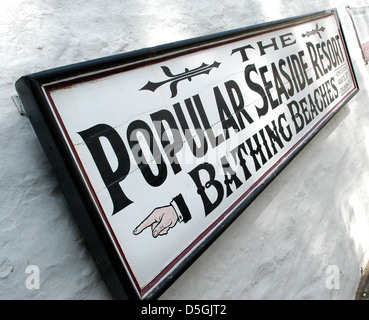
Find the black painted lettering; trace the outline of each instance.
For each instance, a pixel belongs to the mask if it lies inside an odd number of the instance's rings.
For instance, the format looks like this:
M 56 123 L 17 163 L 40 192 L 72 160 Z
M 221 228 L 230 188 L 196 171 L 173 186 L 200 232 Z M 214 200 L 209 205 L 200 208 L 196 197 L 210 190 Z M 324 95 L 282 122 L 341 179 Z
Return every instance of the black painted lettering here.
M 119 184 L 119 183 L 125 179 L 129 172 L 130 168 L 130 159 L 126 148 L 121 138 L 116 130 L 110 126 L 105 124 L 99 124 L 78 133 L 81 136 L 89 150 L 113 203 L 113 215 L 131 204 L 132 202 L 124 193 Z M 101 142 L 101 138 L 106 138 L 110 145 L 118 161 L 118 166 L 114 171 L 110 164 Z

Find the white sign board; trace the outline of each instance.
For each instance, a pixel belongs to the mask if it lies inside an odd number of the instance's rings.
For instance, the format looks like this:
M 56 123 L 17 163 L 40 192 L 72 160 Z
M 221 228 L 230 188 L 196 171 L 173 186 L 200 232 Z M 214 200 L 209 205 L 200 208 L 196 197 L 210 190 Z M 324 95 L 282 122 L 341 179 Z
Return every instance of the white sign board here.
M 105 68 L 42 83 L 40 87 L 53 120 L 71 157 L 74 168 L 88 193 L 91 201 L 139 298 L 150 298 L 182 267 L 241 212 L 248 204 L 358 89 L 336 12 L 332 11 L 226 34 L 209 41 L 197 41 L 195 46 L 182 45 L 137 59 L 126 59 L 124 63 Z
M 364 7 L 346 7 L 351 17 L 354 26 L 356 31 L 357 38 L 359 42 L 362 51 L 363 57 L 365 62 L 368 62 L 369 58 L 369 6 Z

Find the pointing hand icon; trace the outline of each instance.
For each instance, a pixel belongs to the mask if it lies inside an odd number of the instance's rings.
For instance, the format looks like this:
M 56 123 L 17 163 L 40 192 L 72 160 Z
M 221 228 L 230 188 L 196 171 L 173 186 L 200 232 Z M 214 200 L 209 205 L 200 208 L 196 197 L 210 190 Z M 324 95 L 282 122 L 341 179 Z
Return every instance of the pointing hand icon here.
M 178 217 L 174 208 L 170 205 L 161 207 L 155 209 L 142 221 L 140 225 L 137 226 L 133 232 L 134 235 L 138 235 L 145 229 L 151 226 L 152 236 L 155 238 L 160 235 L 165 235 L 168 233 L 169 229 L 174 227 L 178 221 Z

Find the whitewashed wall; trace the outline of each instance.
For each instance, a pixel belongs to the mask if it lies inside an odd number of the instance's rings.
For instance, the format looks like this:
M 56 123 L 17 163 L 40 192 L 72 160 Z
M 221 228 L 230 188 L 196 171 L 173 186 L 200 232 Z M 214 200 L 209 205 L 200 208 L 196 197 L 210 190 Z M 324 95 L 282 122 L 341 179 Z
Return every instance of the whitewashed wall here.
M 359 92 L 328 124 L 206 252 L 162 295 L 162 299 L 353 299 L 360 279 L 360 268 L 365 266 L 369 256 L 369 70 L 364 64 L 351 21 L 345 6 L 369 6 L 369 1 L 281 0 L 266 1 L 218 0 L 209 1 L 189 0 L 112 0 L 106 1 L 58 0 L 0 0 L 0 284 L 0 299 L 112 299 L 90 254 L 72 214 L 60 190 L 56 179 L 27 118 L 20 116 L 10 97 L 14 92 L 14 82 L 22 75 L 77 62 L 175 41 L 332 8 L 338 9 L 360 88 Z M 27 290 L 27 266 L 38 266 L 40 273 L 40 289 Z M 339 289 L 327 289 L 327 267 L 333 265 L 339 269 Z

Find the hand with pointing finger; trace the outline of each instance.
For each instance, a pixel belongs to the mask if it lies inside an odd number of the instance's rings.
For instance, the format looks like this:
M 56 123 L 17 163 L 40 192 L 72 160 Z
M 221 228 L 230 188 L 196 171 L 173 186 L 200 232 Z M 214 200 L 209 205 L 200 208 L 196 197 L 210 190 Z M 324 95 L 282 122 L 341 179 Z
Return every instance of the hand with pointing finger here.
M 138 235 L 145 229 L 151 226 L 152 236 L 155 238 L 160 235 L 165 235 L 168 233 L 169 229 L 174 227 L 178 221 L 178 217 L 176 212 L 172 205 L 167 205 L 169 206 L 160 207 L 153 210 L 150 215 L 149 215 L 142 221 L 140 225 L 137 226 L 133 232 L 134 235 Z
M 177 223 L 187 223 L 191 218 L 191 214 L 185 202 L 183 195 L 179 194 L 173 198 L 169 205 L 161 207 L 158 207 L 151 212 L 135 229 L 133 232 L 134 235 L 139 235 L 145 228 L 151 227 L 152 236 L 156 238 L 159 236 L 166 235 L 170 229 L 174 227 Z

